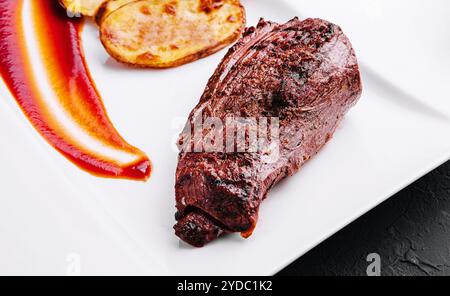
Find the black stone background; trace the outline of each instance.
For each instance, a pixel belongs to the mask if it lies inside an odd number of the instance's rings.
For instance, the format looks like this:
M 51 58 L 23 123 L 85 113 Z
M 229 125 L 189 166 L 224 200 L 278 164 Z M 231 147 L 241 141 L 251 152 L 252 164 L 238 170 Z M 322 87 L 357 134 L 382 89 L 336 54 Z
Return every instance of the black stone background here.
M 450 275 L 450 161 L 414 183 L 345 228 L 281 271 L 278 275 L 304 275 L 351 276 L 366 275 L 366 270 L 369 264 L 366 260 L 368 253 L 378 253 L 381 258 L 381 274 L 385 276 L 401 276 Z

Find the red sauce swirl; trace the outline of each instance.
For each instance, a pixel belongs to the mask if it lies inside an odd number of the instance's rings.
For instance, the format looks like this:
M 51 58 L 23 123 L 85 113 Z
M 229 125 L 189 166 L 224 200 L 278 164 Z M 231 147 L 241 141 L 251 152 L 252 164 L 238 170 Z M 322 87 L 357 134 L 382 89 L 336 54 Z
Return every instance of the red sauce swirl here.
M 119 134 L 109 120 L 100 96 L 91 77 L 83 55 L 80 34 L 83 24 L 81 20 L 67 17 L 56 0 L 0 0 L 0 74 L 22 110 L 36 130 L 56 149 L 77 166 L 96 176 L 140 180 L 147 180 L 151 173 L 151 163 L 145 153 L 127 143 Z

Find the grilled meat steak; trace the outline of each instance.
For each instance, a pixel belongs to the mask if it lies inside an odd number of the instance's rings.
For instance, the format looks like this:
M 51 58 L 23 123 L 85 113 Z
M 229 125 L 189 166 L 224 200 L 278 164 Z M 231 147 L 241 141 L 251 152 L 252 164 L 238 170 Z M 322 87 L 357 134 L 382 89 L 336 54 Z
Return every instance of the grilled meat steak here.
M 182 151 L 179 156 L 179 162 L 176 174 L 177 223 L 174 227 L 177 236 L 193 246 L 200 247 L 217 238 L 223 233 L 240 232 L 244 238 L 250 236 L 257 223 L 259 207 L 270 189 L 282 179 L 295 173 L 328 142 L 345 114 L 360 98 L 362 91 L 361 79 L 356 57 L 350 42 L 338 26 L 320 19 L 309 19 L 302 21 L 296 18 L 285 24 L 279 24 L 261 20 L 257 26 L 246 29 L 243 37 L 227 54 L 210 80 L 199 103 L 192 112 L 187 123 L 191 126 L 199 117 L 205 120 L 209 117 L 219 118 L 224 121 L 230 117 L 279 118 L 279 157 L 274 161 L 267 161 L 262 152 L 227 153 L 221 152 L 203 152 L 199 153 Z M 192 138 L 189 145 L 195 144 Z

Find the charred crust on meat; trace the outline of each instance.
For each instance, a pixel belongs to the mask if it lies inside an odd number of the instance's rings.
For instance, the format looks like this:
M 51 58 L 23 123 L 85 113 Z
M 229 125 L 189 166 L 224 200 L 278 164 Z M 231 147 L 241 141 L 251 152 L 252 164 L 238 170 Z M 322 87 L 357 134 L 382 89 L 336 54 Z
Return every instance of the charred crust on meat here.
M 177 223 L 174 228 L 179 237 L 193 246 L 200 247 L 226 233 L 241 232 L 243 237 L 250 236 L 256 224 L 260 205 L 273 187 L 283 179 L 294 174 L 330 140 L 343 117 L 361 96 L 362 88 L 358 64 L 351 43 L 338 26 L 320 19 L 307 19 L 303 21 L 296 18 L 284 24 L 278 24 L 261 19 L 256 26 L 245 29 L 243 36 L 228 52 L 209 81 L 199 103 L 190 115 L 189 122 L 197 110 L 208 110 L 208 114 L 225 120 L 228 116 L 277 117 L 280 121 L 280 157 L 273 162 L 265 161 L 262 153 L 180 153 L 176 177 Z

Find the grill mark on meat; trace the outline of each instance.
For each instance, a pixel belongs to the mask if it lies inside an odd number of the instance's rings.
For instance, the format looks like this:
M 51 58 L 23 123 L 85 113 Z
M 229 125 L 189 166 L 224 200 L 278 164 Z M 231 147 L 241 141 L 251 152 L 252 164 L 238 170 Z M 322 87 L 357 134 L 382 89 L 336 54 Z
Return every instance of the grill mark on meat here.
M 358 64 L 350 42 L 337 25 L 318 19 L 309 19 L 302 21 L 294 19 L 282 25 L 261 20 L 257 26 L 246 29 L 242 38 L 229 51 L 209 81 L 199 103 L 190 114 L 188 124 L 193 124 L 198 118 L 217 117 L 223 120 L 230 117 L 278 117 L 280 121 L 280 158 L 274 163 L 265 161 L 262 153 L 180 153 L 176 177 L 177 223 L 174 228 L 179 238 L 199 248 L 224 233 L 239 232 L 247 238 L 255 228 L 260 204 L 274 186 L 286 177 L 294 174 L 329 141 L 346 112 L 357 102 L 362 92 L 362 88 Z
M 271 29 L 276 25 L 270 22 L 265 22 L 261 18 L 260 24 L 264 23 L 268 25 L 265 25 L 259 32 L 258 30 L 258 35 L 253 38 L 248 39 L 248 43 L 241 42 L 242 44 L 237 43 L 237 45 L 233 47 L 225 57 L 224 60 L 216 73 L 221 71 L 221 75 L 217 76 L 213 76 L 208 84 L 214 85 L 214 89 L 210 90 L 210 96 L 208 91 L 204 92 L 208 96 L 204 96 L 204 100 L 215 95 L 217 92 L 217 88 L 220 84 L 224 85 L 232 78 L 229 78 L 229 74 L 233 68 L 245 58 L 249 54 L 244 54 L 248 51 L 253 54 L 256 50 L 251 50 L 254 45 L 268 37 L 267 35 L 271 33 Z M 248 29 L 244 32 L 244 36 L 250 36 L 254 28 L 250 28 L 252 29 Z M 215 78 L 219 78 L 215 80 Z

